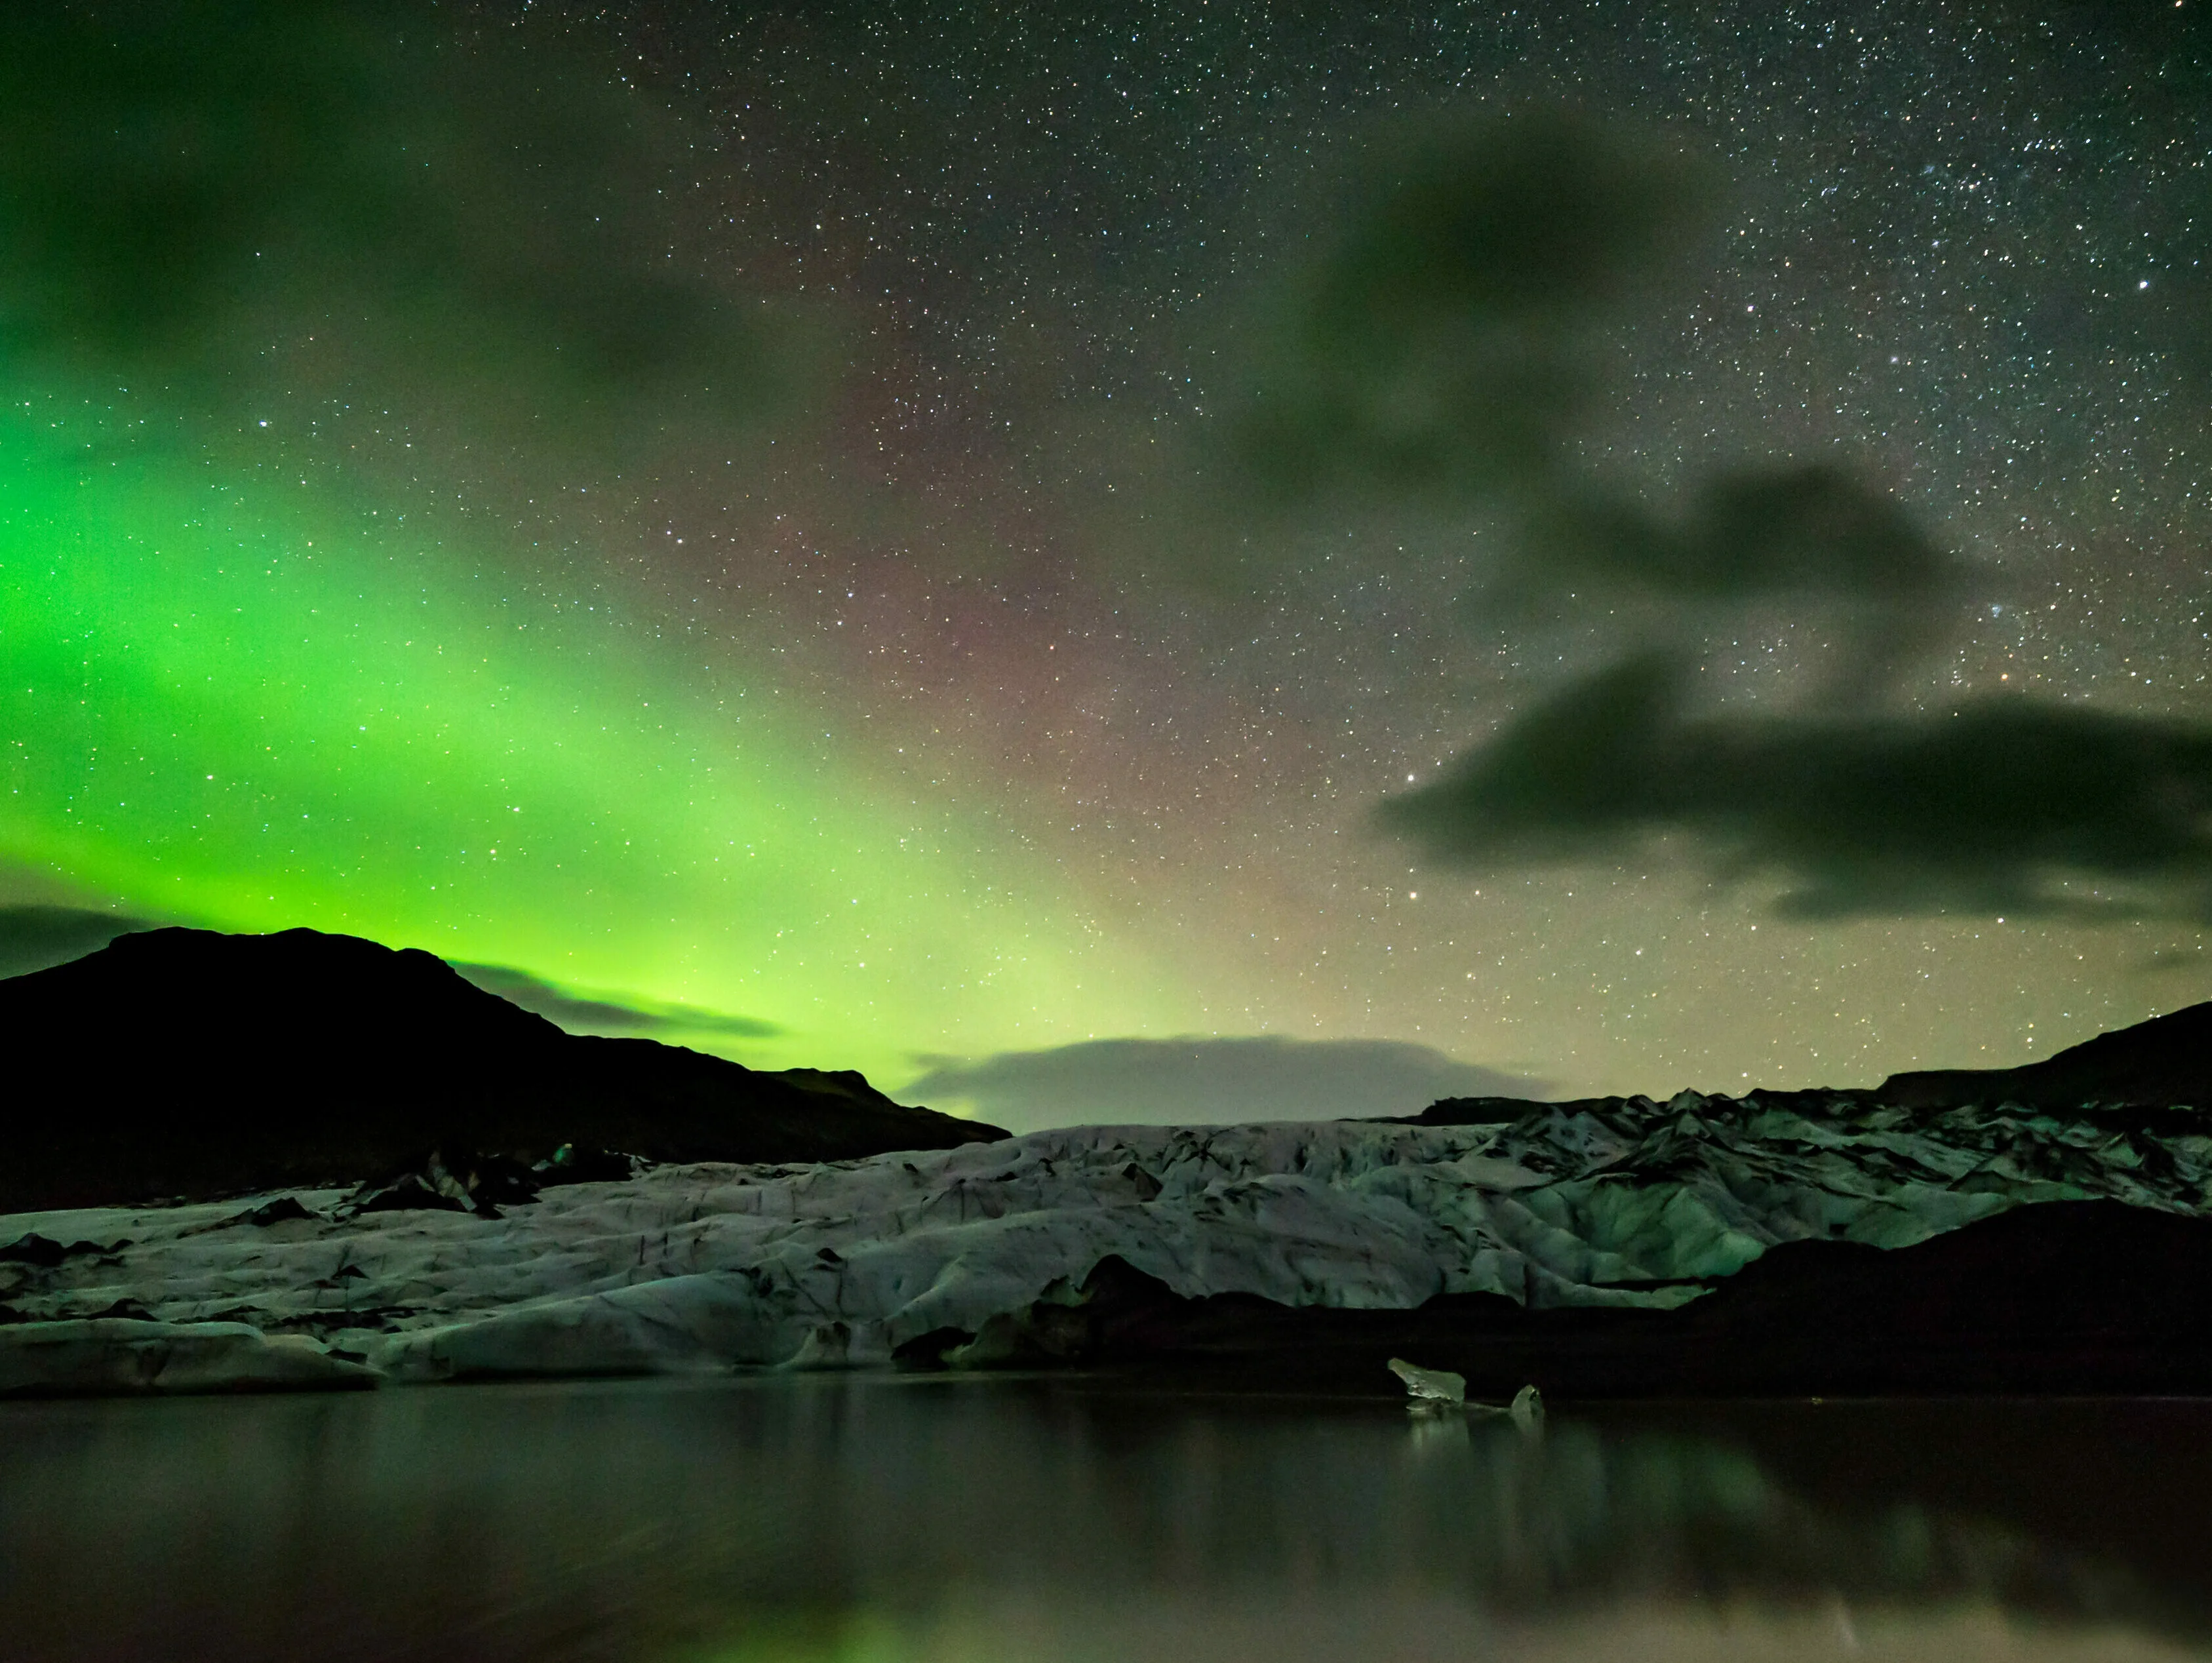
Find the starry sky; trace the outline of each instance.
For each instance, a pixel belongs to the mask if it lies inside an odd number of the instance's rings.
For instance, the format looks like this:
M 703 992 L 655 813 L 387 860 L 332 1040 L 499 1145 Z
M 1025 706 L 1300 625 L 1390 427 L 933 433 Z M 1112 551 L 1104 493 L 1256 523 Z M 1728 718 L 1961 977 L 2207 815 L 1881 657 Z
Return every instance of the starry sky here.
M 1403 1112 L 1443 1089 L 1584 1092 L 1868 1083 L 1897 1068 L 2009 1064 L 2212 993 L 2200 941 L 2212 871 L 2204 389 L 2212 362 L 2212 58 L 2191 5 L 1628 4 L 540 4 L 392 8 L 57 6 L 0 27 L 0 901 L 24 954 L 130 921 L 343 930 L 433 950 L 573 1026 L 656 1034 L 764 1065 L 860 1066 L 883 1085 L 1032 1123 L 1141 1074 L 1148 1118 L 1186 1113 L 1259 1056 L 1297 1111 Z M 1614 706 L 1637 713 L 1639 750 L 1589 737 Z

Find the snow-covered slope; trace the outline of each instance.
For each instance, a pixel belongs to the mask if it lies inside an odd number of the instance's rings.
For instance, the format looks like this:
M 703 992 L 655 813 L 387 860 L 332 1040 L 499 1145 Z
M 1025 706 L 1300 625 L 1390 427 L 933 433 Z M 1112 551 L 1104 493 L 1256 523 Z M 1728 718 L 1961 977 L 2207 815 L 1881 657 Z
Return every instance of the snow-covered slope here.
M 240 1358 L 239 1384 L 349 1383 L 357 1370 L 303 1369 L 301 1344 L 394 1380 L 784 1365 L 882 1364 L 905 1344 L 1074 1294 L 1093 1265 L 1115 1254 L 1187 1296 L 1239 1290 L 1291 1305 L 1407 1308 L 1441 1293 L 1498 1292 L 1534 1305 L 1677 1305 L 1780 1241 L 1820 1237 L 1904 1246 L 2024 1201 L 2100 1198 L 2192 1214 L 2207 1211 L 2212 1143 L 2182 1111 L 2160 1132 L 2092 1114 L 2061 1118 L 2017 1109 L 1919 1114 L 1855 1102 L 1705 1099 L 1686 1092 L 1668 1104 L 1535 1107 L 1510 1125 L 1435 1126 L 1356 1122 L 1066 1129 L 1000 1143 L 806 1167 L 664 1166 L 622 1182 L 559 1186 L 495 1218 L 444 1211 L 353 1212 L 348 1192 L 298 1193 L 308 1217 L 248 1223 L 258 1202 L 19 1215 L 0 1220 L 0 1245 L 38 1236 L 0 1266 L 0 1298 L 15 1318 L 0 1331 L 0 1389 L 202 1389 L 223 1381 L 219 1358 Z M 207 1324 L 237 1325 L 282 1342 L 283 1368 L 234 1326 L 220 1345 Z M 165 1383 L 159 1348 L 164 1335 L 195 1362 Z M 95 1367 L 84 1349 L 129 1342 L 136 1362 Z

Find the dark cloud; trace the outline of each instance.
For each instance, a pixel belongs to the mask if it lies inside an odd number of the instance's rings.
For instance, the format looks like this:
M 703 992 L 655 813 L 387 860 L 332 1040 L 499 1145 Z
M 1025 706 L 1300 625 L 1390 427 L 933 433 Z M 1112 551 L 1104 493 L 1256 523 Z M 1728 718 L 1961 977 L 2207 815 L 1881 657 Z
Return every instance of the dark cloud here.
M 1738 634 L 1746 607 L 1777 605 L 1819 614 L 1837 648 L 1821 696 L 1862 705 L 1951 632 L 1960 615 L 1959 604 L 1976 586 L 1967 565 L 1931 537 L 1893 500 L 1837 465 L 1820 462 L 1730 471 L 1696 489 L 1682 513 L 1670 519 L 1621 494 L 1560 487 L 1524 496 L 1498 561 L 1469 598 L 1475 617 L 1510 628 L 1545 617 L 1565 595 L 1635 603 L 1625 612 L 1635 634 L 1691 647 L 1703 639 Z
M 1830 462 L 1734 471 L 1696 487 L 1674 517 L 1595 478 L 1575 458 L 1602 358 L 1593 349 L 1630 298 L 1657 293 L 1711 215 L 1712 178 L 1683 156 L 1559 110 L 1529 109 L 1507 118 L 1411 127 L 1357 167 L 1346 230 L 1335 247 L 1291 282 L 1237 438 L 1244 479 L 1267 501 L 1304 502 L 1329 493 L 1369 502 L 1443 502 L 1496 522 L 1495 563 L 1473 596 L 1486 615 L 1525 618 L 1567 595 L 1599 591 L 1676 607 L 1673 628 L 1692 632 L 1717 608 L 1781 598 L 1842 606 L 1842 622 L 1871 655 L 1890 663 L 1948 622 L 1947 604 L 1966 588 L 1966 570 L 1885 495 Z
M 1947 910 L 2068 912 L 2091 918 L 2212 914 L 2212 728 L 2013 699 L 1927 716 L 1888 713 L 1887 695 L 1957 622 L 1974 574 L 1871 483 L 1834 464 L 1777 464 L 1693 481 L 1671 515 L 1583 466 L 1574 445 L 1590 404 L 1589 334 L 1702 224 L 1706 197 L 1694 168 L 1557 112 L 1433 130 L 1370 169 L 1337 248 L 1316 259 L 1262 385 L 1249 446 L 1285 489 L 1458 505 L 1501 532 L 1471 601 L 1491 626 L 1540 628 L 1571 598 L 1600 598 L 1612 668 L 1574 679 L 1517 716 L 1436 784 L 1386 805 L 1382 819 L 1437 859 L 1468 867 L 1657 856 L 1662 841 L 1728 878 L 1780 882 L 1786 911 L 1807 916 Z M 1699 711 L 1686 695 L 1703 645 L 1777 609 L 1820 622 L 1838 671 L 1799 683 L 1786 711 Z
M 119 935 L 161 926 L 154 921 L 107 911 L 46 904 L 0 905 L 0 977 L 19 976 L 76 959 L 96 950 Z
M 1701 173 L 1680 158 L 1559 111 L 1531 109 L 1502 119 L 1416 125 L 1382 137 L 1352 173 L 1346 225 L 1334 248 L 1290 286 L 1239 440 L 1252 477 L 1288 495 L 1335 487 L 1367 494 L 1417 492 L 1452 498 L 1527 489 L 1552 472 L 1591 391 L 1593 332 L 1613 305 L 1668 265 L 1702 222 L 1708 195 Z
M 1521 561 L 1500 580 L 1504 584 L 1555 591 L 1601 584 L 1707 602 L 1730 603 L 1774 597 L 1837 597 L 1923 611 L 1954 597 L 1965 586 L 1966 569 L 1890 498 L 1831 464 L 1810 464 L 1730 472 L 1700 487 L 1680 519 L 1669 521 L 1626 497 L 1559 490 L 1526 506 Z
M 471 983 L 574 1032 L 626 1035 L 708 1035 L 752 1040 L 772 1038 L 785 1031 L 776 1023 L 674 1003 L 577 996 L 529 973 L 512 967 L 455 962 L 451 968 Z
M 661 185 L 670 146 L 648 106 L 575 50 L 526 25 L 474 29 L 428 8 L 293 0 L 131 1 L 0 9 L 0 348 L 15 362 L 165 380 L 214 406 L 257 384 L 274 341 L 295 386 L 322 373 L 335 387 L 507 399 L 562 426 L 631 401 L 711 391 L 726 404 L 750 405 L 773 378 L 755 318 L 732 296 L 667 258 L 677 234 Z
M 1691 710 L 1682 665 L 1656 657 L 1631 662 L 1575 684 L 1522 713 L 1436 784 L 1386 804 L 1383 821 L 1441 861 L 1474 867 L 1644 855 L 1660 837 L 1685 837 L 1725 877 L 1778 877 L 1788 887 L 1785 910 L 1814 916 L 1944 910 L 2052 912 L 2122 918 L 2152 911 L 2205 916 L 2212 893 L 2212 729 L 2015 699 L 1984 700 L 1939 714 L 1821 717 Z
M 1363 1117 L 1415 1112 L 1443 1096 L 1535 1096 L 1540 1083 L 1462 1062 L 1419 1043 L 1373 1040 L 1303 1041 L 1277 1035 L 1226 1038 L 1109 1039 L 1037 1051 L 1000 1053 L 977 1061 L 937 1058 L 930 1071 L 902 1089 L 904 1100 L 967 1099 L 983 1119 L 1018 1132 L 1061 1126 L 1126 1123 L 1171 1124 Z
M 2162 950 L 2151 954 L 2133 968 L 2140 973 L 2150 974 L 2186 969 L 2201 971 L 2206 968 L 2207 959 L 2201 945 L 2193 948 Z

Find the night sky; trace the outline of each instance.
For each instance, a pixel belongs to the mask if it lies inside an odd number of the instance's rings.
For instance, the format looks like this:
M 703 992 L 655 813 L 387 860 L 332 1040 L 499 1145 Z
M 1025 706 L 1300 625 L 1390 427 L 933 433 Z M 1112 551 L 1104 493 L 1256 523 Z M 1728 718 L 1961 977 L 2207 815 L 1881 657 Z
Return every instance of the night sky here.
M 0 27 L 0 892 L 21 957 L 118 920 L 341 930 L 429 950 L 580 1026 L 659 1034 L 764 1065 L 860 1066 L 887 1089 L 1033 1121 L 1039 1091 L 1107 1115 L 1097 1079 L 1144 1078 L 1127 1112 L 1197 1118 L 1251 1058 L 1297 1113 L 1415 1108 L 1431 1089 L 1594 1091 L 1866 1083 L 1906 1066 L 2012 1063 L 2212 993 L 2200 938 L 2212 888 L 2205 389 L 2212 361 L 2212 58 L 2190 6 L 1629 3 L 1353 7 L 1177 4 L 39 8 Z M 1633 713 L 1642 750 L 1589 737 L 1605 698 Z M 1429 234 L 1470 200 L 1480 250 Z

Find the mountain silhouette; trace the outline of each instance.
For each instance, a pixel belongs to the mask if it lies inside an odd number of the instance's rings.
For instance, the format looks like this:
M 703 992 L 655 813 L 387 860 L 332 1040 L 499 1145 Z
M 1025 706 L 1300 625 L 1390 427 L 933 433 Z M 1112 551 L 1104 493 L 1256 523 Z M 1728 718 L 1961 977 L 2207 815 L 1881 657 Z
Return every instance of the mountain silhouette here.
M 2212 1109 L 2212 1002 L 2205 1002 L 2099 1035 L 2038 1062 L 2010 1068 L 1914 1071 L 1892 1074 L 1875 1088 L 1758 1090 L 1761 1102 L 1846 1100 L 1926 1111 L 2014 1104 L 2056 1112 L 2100 1108 L 2152 1111 L 2184 1108 Z M 1386 1117 L 1419 1126 L 1510 1123 L 1539 1105 L 1517 1098 L 1484 1096 L 1441 1099 L 1415 1116 Z M 1561 1108 L 1619 1106 L 1620 1098 L 1589 1098 L 1563 1102 Z
M 1917 1071 L 1891 1075 L 1869 1095 L 1879 1101 L 1911 1108 L 1942 1108 L 1972 1103 L 2017 1102 L 2025 1106 L 2056 1108 L 2096 1103 L 2145 1107 L 2193 1106 L 2212 1108 L 2212 1002 L 2205 1002 L 2096 1036 L 2038 1062 L 2007 1069 Z
M 173 927 L 125 935 L 82 959 L 0 981 L 0 1037 L 13 1086 L 0 1117 L 0 1212 L 219 1195 L 383 1179 L 441 1146 L 543 1161 L 564 1145 L 634 1154 L 655 1161 L 818 1162 L 1005 1138 L 999 1129 L 892 1102 L 854 1071 L 763 1071 L 649 1039 L 579 1036 L 470 983 L 433 954 L 301 928 L 256 937 Z

